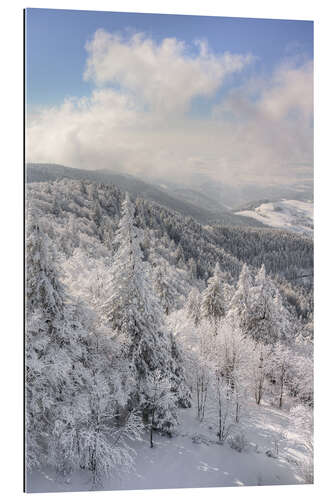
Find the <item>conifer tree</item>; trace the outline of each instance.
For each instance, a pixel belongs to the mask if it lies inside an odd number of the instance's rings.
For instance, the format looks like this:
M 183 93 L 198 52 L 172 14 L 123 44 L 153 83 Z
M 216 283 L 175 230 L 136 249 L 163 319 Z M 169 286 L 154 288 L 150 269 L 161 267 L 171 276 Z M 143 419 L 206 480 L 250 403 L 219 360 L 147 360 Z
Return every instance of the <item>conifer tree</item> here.
M 61 317 L 65 299 L 63 288 L 58 278 L 56 269 L 52 262 L 55 257 L 51 243 L 46 235 L 43 231 L 34 214 L 30 212 L 27 217 L 28 223 L 27 232 L 26 255 L 26 269 L 27 273 L 26 292 L 26 306 L 28 312 L 33 312 L 40 308 L 43 311 L 49 322 Z
M 191 281 L 195 281 L 197 278 L 197 265 L 195 260 L 191 257 L 188 261 L 188 265 L 190 277 Z
M 228 313 L 228 319 L 235 327 L 239 326 L 242 330 L 246 330 L 247 325 L 249 318 L 249 297 L 251 286 L 253 286 L 251 276 L 247 265 L 244 264 L 240 274 L 235 292 L 230 302 Z
M 172 391 L 175 395 L 177 405 L 183 408 L 191 407 L 191 394 L 187 380 L 185 368 L 185 358 L 183 350 L 177 341 L 176 337 L 170 331 L 169 338 L 170 346 L 171 350 L 170 367 L 170 379 L 171 387 Z
M 281 339 L 288 337 L 288 324 L 287 311 L 283 306 L 279 292 L 276 286 L 271 279 L 266 276 L 265 266 L 263 265 L 256 276 L 254 285 L 251 289 L 249 303 L 249 310 L 250 310 L 247 328 L 247 332 L 257 341 L 267 344 L 276 342 Z
M 174 415 L 175 399 L 175 395 L 172 390 L 171 381 L 163 376 L 159 369 L 154 370 L 156 371 L 149 373 L 145 381 L 144 402 L 145 409 L 150 418 L 149 426 L 150 428 L 150 447 L 153 448 L 153 431 L 157 429 L 161 428 L 168 433 L 177 422 Z
M 115 331 L 118 338 L 123 340 L 124 347 L 123 357 L 127 359 L 135 381 L 129 402 L 129 407 L 136 407 L 144 409 L 144 402 L 146 398 L 145 390 L 147 377 L 158 368 L 164 377 L 171 378 L 170 367 L 172 366 L 170 345 L 168 341 L 163 323 L 163 314 L 157 299 L 154 294 L 152 285 L 149 281 L 147 269 L 148 263 L 143 262 L 138 229 L 135 225 L 133 205 L 127 193 L 122 205 L 122 214 L 115 241 L 118 246 L 118 250 L 114 258 L 110 274 L 110 295 L 101 308 L 103 323 Z
M 173 297 L 169 280 L 167 274 L 166 265 L 157 265 L 155 272 L 154 281 L 154 289 L 158 297 L 163 310 L 166 315 L 167 315 L 171 312 L 173 304 Z
M 26 399 L 27 447 L 28 466 L 37 467 L 38 461 L 49 460 L 47 443 L 51 438 L 56 419 L 62 408 L 61 403 L 67 382 L 66 377 L 71 369 L 71 358 L 66 337 L 65 294 L 58 278 L 57 271 L 53 259 L 54 255 L 51 243 L 34 216 L 29 212 L 28 217 L 28 223 L 26 253 L 26 313 L 27 317 L 26 340 Z
M 201 317 L 209 321 L 217 327 L 218 322 L 223 318 L 226 312 L 225 305 L 222 283 L 222 275 L 218 261 L 215 267 L 214 274 L 208 281 L 208 286 L 204 291 L 202 295 L 201 308 Z
M 190 317 L 194 322 L 195 327 L 199 324 L 201 317 L 201 296 L 199 291 L 197 288 L 193 287 L 190 292 L 185 305 L 188 317 Z

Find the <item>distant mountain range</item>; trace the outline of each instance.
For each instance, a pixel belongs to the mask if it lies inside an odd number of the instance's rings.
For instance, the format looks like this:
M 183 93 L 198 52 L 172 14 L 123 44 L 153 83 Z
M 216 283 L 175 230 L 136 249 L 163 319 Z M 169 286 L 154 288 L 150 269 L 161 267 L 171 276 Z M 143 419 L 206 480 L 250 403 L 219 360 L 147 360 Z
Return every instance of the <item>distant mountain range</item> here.
M 258 204 L 258 200 L 279 201 L 283 199 L 290 199 L 302 201 L 313 200 L 313 182 L 309 179 L 300 179 L 288 185 L 280 184 L 263 185 L 257 184 L 246 184 L 230 185 L 217 180 L 213 180 L 206 175 L 200 174 L 194 174 L 182 184 L 176 183 L 166 179 L 154 180 L 153 183 L 166 192 L 175 196 L 181 195 L 184 200 L 191 202 L 195 204 L 200 200 L 200 204 L 206 208 L 212 208 L 225 210 L 235 212 L 239 210 L 246 204 Z
M 76 180 L 85 179 L 107 185 L 114 184 L 123 191 L 127 191 L 133 196 L 153 201 L 169 209 L 175 210 L 183 215 L 192 217 L 203 224 L 207 224 L 216 223 L 235 226 L 244 226 L 263 227 L 263 224 L 251 218 L 242 217 L 235 214 L 223 205 L 204 193 L 194 189 L 171 185 L 154 185 L 143 181 L 133 176 L 126 174 L 121 174 L 107 170 L 88 170 L 66 167 L 62 165 L 54 164 L 29 163 L 26 167 L 26 180 L 28 183 L 33 182 L 42 182 L 64 178 L 68 178 Z
M 202 224 L 206 225 L 219 224 L 229 226 L 272 227 L 284 229 L 291 231 L 298 231 L 295 221 L 295 207 L 288 212 L 292 220 L 283 224 L 277 224 L 275 218 L 262 213 L 259 217 L 257 212 L 260 205 L 270 203 L 279 203 L 284 199 L 304 202 L 313 201 L 312 183 L 303 181 L 296 185 L 286 186 L 228 186 L 218 182 L 213 182 L 207 177 L 199 174 L 191 178 L 185 186 L 163 179 L 155 179 L 150 182 L 144 181 L 134 176 L 107 170 L 89 170 L 73 168 L 55 164 L 27 163 L 26 168 L 26 182 L 42 182 L 64 178 L 75 179 L 73 180 L 85 179 L 107 185 L 115 185 L 123 191 L 128 191 L 134 198 L 138 197 L 155 202 L 182 215 L 192 217 Z M 300 223 L 305 223 L 306 230 L 300 231 L 310 236 L 311 230 L 311 221 L 304 221 L 300 213 Z M 275 214 L 280 208 L 274 208 Z

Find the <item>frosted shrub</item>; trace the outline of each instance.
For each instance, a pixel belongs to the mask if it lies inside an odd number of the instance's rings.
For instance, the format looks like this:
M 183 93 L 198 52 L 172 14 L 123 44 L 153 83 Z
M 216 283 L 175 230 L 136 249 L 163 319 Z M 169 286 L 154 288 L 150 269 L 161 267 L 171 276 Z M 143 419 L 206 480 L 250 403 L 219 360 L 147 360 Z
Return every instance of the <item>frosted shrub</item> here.
M 239 452 L 241 452 L 248 447 L 248 443 L 245 437 L 244 433 L 240 432 L 239 433 L 232 435 L 231 434 L 228 438 L 228 443 L 231 448 Z

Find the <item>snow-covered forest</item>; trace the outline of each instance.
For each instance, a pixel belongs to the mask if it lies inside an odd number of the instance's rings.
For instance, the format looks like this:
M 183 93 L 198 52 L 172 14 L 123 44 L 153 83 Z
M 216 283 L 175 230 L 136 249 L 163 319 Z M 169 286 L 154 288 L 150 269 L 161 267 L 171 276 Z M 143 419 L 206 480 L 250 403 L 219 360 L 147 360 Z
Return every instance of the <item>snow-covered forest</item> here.
M 164 487 L 313 483 L 313 241 L 306 236 L 273 229 L 202 224 L 195 220 L 148 200 L 131 197 L 117 188 L 85 180 L 60 179 L 26 184 L 26 450 L 27 484 L 29 491 L 46 491 Z

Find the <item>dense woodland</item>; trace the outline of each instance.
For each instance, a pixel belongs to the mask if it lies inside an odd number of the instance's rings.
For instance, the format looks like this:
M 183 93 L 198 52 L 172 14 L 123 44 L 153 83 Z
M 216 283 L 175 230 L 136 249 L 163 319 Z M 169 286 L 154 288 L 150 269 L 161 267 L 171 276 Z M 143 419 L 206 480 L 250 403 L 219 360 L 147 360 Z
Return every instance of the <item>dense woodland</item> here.
M 105 478 L 134 470 L 134 452 L 131 444 L 147 433 L 152 448 L 156 432 L 172 437 L 176 433 L 179 409 L 195 407 L 198 421 L 207 419 L 216 431 L 217 440 L 242 451 L 243 437 L 236 429 L 250 399 L 260 406 L 264 398 L 281 409 L 287 403 L 294 415 L 295 424 L 303 429 L 308 460 L 300 464 L 305 482 L 312 482 L 313 336 L 312 305 L 313 242 L 308 238 L 275 230 L 214 225 L 207 226 L 153 202 L 138 198 L 132 199 L 116 187 L 82 180 L 62 180 L 28 183 L 26 193 L 26 457 L 29 471 L 51 468 L 58 480 L 69 480 L 76 470 L 86 471 L 93 488 L 102 487 Z

